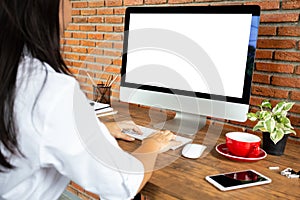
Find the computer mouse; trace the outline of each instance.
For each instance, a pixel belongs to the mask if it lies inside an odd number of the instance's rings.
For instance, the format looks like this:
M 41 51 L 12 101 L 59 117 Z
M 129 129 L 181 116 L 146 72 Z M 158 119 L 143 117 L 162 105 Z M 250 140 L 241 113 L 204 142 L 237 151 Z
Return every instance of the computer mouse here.
M 197 144 L 187 144 L 187 146 L 186 144 L 182 150 L 182 155 L 187 158 L 190 158 L 195 159 L 200 157 L 206 148 L 206 146 L 205 145 Z

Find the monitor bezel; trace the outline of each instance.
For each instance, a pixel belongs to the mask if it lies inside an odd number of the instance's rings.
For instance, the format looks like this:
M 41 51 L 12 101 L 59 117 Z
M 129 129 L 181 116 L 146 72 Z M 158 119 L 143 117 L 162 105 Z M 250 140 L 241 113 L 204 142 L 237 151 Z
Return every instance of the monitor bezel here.
M 154 86 L 149 85 L 145 85 L 134 83 L 126 82 L 127 53 L 128 47 L 128 41 L 130 30 L 129 31 L 130 19 L 130 14 L 135 13 L 135 14 L 140 13 L 154 14 L 161 13 L 177 13 L 182 14 L 187 13 L 191 14 L 195 13 L 214 14 L 251 14 L 253 18 L 253 16 L 260 16 L 260 7 L 257 5 L 226 5 L 222 6 L 181 6 L 159 7 L 129 7 L 126 9 L 125 18 L 124 36 L 123 47 L 122 63 L 121 74 L 121 87 L 125 87 L 143 90 L 150 91 L 172 94 L 201 98 L 235 103 L 244 104 L 249 104 L 250 101 L 251 91 L 252 76 L 254 68 L 254 62 L 245 68 L 245 74 L 243 91 L 242 98 L 204 93 L 191 91 L 181 90 L 172 88 L 172 89 Z M 247 75 L 247 71 L 252 73 Z M 249 61 L 247 56 L 247 61 L 245 64 Z M 255 58 L 255 51 L 254 56 Z

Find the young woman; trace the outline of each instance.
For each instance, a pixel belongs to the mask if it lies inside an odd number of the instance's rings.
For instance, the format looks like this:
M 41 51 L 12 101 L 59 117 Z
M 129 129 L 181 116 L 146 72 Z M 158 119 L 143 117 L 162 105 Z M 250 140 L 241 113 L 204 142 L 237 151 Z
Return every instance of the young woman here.
M 60 37 L 59 14 L 60 0 L 0 0 L 0 9 L 0 113 L 0 199 L 45 200 L 58 199 L 71 179 L 90 191 L 97 194 L 103 199 L 131 199 L 142 188 L 149 178 L 157 155 L 159 151 L 169 145 L 174 136 L 170 131 L 155 134 L 144 141 L 142 145 L 131 155 L 121 149 L 112 135 L 123 137 L 120 128 L 137 128 L 131 123 L 116 124 L 112 123 L 105 125 L 99 122 L 75 79 L 71 76 L 60 54 Z

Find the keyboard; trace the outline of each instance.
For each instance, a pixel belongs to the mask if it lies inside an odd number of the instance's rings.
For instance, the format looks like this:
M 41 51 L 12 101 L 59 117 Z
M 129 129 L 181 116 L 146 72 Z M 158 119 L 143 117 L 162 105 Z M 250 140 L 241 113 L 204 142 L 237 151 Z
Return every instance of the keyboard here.
M 122 132 L 126 134 L 139 140 L 142 140 L 155 132 L 157 132 L 157 130 L 150 128 L 138 125 L 142 133 L 141 135 L 137 133 L 133 130 L 122 130 Z M 188 143 L 192 142 L 192 139 L 176 135 L 175 141 L 176 140 L 181 142 L 181 144 L 174 146 L 173 146 L 169 149 L 175 150 L 180 147 Z

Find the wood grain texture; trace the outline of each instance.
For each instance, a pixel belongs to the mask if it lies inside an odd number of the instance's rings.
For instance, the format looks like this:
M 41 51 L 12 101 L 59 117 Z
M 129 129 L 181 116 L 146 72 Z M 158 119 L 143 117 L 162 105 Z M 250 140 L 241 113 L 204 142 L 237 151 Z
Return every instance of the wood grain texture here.
M 191 159 L 185 158 L 180 155 L 181 149 L 174 151 L 171 150 L 165 153 L 159 155 L 153 175 L 150 180 L 143 189 L 142 193 L 152 200 L 169 200 L 182 199 L 186 200 L 205 199 L 300 199 L 300 179 L 291 179 L 280 175 L 280 170 L 290 167 L 296 171 L 300 171 L 300 160 L 299 156 L 300 148 L 300 142 L 288 141 L 284 155 L 280 156 L 276 156 L 268 155 L 265 159 L 255 162 L 249 163 L 232 161 L 215 152 L 215 145 L 225 142 L 225 134 L 231 130 L 223 129 L 221 125 L 216 126 L 207 124 L 207 126 L 196 134 L 193 143 L 205 144 L 208 148 L 200 158 L 196 159 Z M 252 187 L 224 192 L 220 191 L 210 184 L 205 179 L 206 176 L 216 174 L 246 169 L 253 169 L 272 179 L 272 183 L 265 185 Z M 155 123 L 160 122 L 164 115 L 168 115 L 168 118 L 172 117 L 172 113 L 165 113 L 158 110 L 150 110 L 151 114 L 149 118 L 149 109 L 133 105 L 117 104 L 113 107 L 120 112 L 118 115 L 107 118 L 101 119 L 102 121 L 121 120 L 131 120 L 140 125 L 151 126 L 150 122 Z M 140 141 L 130 142 L 120 141 L 118 142 L 124 150 L 131 152 L 140 145 Z M 269 170 L 269 166 L 277 166 L 281 169 L 277 171 Z

